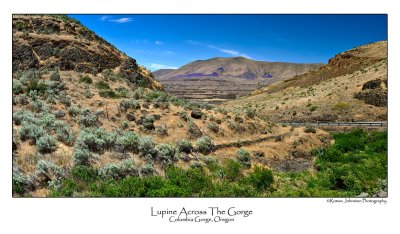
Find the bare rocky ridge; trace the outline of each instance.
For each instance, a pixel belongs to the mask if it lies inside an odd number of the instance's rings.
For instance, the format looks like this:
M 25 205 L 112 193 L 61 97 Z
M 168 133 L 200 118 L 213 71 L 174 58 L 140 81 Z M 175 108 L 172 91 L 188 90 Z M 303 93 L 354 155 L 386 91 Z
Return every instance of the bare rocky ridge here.
M 330 59 L 328 64 L 316 70 L 258 89 L 248 96 L 222 105 L 232 110 L 253 107 L 258 115 L 273 121 L 284 122 L 327 122 L 344 121 L 348 122 L 355 121 L 387 121 L 387 41 L 380 41 L 355 48 L 341 53 Z
M 299 75 L 319 68 L 323 64 L 301 64 L 278 62 L 270 62 L 256 61 L 242 57 L 236 57 L 232 58 L 214 58 L 206 60 L 198 60 L 183 66 L 177 70 L 165 69 L 159 70 L 154 72 L 155 78 L 161 82 L 167 91 L 177 96 L 193 100 L 211 103 L 219 103 L 226 100 L 234 99 L 237 97 L 245 95 L 262 86 L 267 85 Z

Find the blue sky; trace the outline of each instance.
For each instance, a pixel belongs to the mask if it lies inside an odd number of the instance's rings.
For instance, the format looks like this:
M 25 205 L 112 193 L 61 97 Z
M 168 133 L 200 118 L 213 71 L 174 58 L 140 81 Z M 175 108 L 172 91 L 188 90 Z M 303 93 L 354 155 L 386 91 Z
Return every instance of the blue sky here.
M 177 68 L 195 60 L 217 57 L 230 57 L 241 56 L 261 61 L 309 63 L 325 63 L 336 54 L 360 45 L 381 40 L 387 40 L 387 15 L 70 15 L 127 54 L 136 59 L 138 63 L 154 71 L 161 68 Z

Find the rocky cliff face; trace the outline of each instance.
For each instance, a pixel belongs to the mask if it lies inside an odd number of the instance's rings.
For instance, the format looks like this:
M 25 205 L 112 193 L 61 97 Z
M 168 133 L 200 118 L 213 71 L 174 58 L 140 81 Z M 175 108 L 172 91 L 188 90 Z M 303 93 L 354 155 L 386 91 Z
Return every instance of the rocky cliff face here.
M 14 15 L 13 20 L 13 71 L 33 69 L 58 69 L 62 71 L 75 71 L 81 73 L 90 73 L 94 75 L 108 69 L 118 73 L 122 77 L 135 84 L 143 85 L 154 89 L 162 89 L 162 86 L 152 78 L 152 74 L 144 68 L 139 66 L 134 59 L 127 56 L 117 49 L 112 45 L 82 25 L 77 21 L 65 16 L 51 15 Z
M 258 89 L 247 97 L 227 103 L 226 106 L 233 109 L 252 104 L 258 106 L 257 113 L 271 120 L 283 122 L 329 122 L 342 121 L 346 122 L 359 121 L 387 121 L 387 78 L 387 41 L 380 41 L 352 49 L 338 54 L 331 58 L 328 64 L 318 69 L 299 76 Z

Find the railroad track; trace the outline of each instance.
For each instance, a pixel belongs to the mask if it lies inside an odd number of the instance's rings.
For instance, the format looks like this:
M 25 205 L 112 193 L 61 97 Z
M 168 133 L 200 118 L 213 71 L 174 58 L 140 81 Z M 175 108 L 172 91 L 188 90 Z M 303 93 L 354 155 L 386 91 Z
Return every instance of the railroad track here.
M 388 126 L 387 122 L 381 121 L 383 122 L 284 122 L 280 124 L 284 124 L 294 126 L 305 126 L 309 125 L 314 126 L 348 126 L 367 127 L 386 127 Z

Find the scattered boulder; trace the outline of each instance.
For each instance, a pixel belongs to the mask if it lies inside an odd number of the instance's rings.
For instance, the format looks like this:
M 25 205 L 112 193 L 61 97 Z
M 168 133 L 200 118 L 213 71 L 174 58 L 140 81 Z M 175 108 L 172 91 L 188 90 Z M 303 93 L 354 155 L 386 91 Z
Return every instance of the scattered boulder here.
M 373 105 L 379 107 L 387 107 L 387 90 L 377 89 L 368 89 L 370 90 L 366 90 L 356 93 L 353 98 L 358 99 L 364 101 L 364 103 L 371 105 Z
M 235 116 L 234 119 L 234 121 L 239 123 L 243 123 L 243 118 L 239 116 Z
M 193 138 L 198 138 L 202 136 L 203 134 L 199 128 L 195 123 L 191 122 L 189 125 L 189 127 L 188 132 L 190 137 Z
M 362 193 L 355 197 L 360 198 L 364 198 L 369 197 L 369 194 L 365 192 Z
M 191 113 L 191 117 L 195 119 L 201 119 L 203 114 L 200 110 L 193 110 Z
M 130 113 L 127 113 L 126 115 L 126 119 L 129 121 L 135 121 L 136 118 L 134 114 Z
M 265 156 L 264 152 L 262 151 L 254 151 L 252 152 L 253 156 L 260 158 Z
M 148 109 L 149 109 L 149 104 L 147 103 L 143 103 L 142 106 L 143 108 Z
M 181 152 L 179 156 L 179 157 L 182 161 L 189 162 L 191 160 L 190 156 L 186 153 L 185 152 Z
M 380 86 L 382 82 L 380 79 L 375 79 L 377 80 L 372 80 L 367 82 L 363 84 L 362 90 L 371 89 L 375 89 L 380 88 Z
M 380 191 L 376 194 L 373 195 L 374 198 L 387 198 L 388 196 L 388 192 L 386 191 L 380 190 L 382 191 Z

